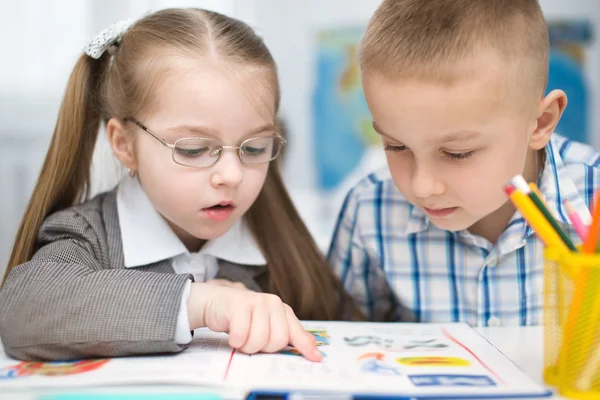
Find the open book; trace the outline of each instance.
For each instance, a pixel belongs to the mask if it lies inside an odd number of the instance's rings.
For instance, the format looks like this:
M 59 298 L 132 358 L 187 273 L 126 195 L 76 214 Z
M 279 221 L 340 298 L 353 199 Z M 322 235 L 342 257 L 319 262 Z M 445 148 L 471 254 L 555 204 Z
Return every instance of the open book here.
M 323 361 L 318 363 L 307 361 L 292 347 L 275 354 L 244 355 L 227 347 L 227 335 L 211 332 L 205 329 L 196 330 L 190 349 L 176 355 L 90 360 L 62 363 L 19 362 L 2 355 L 0 359 L 0 392 L 9 387 L 60 387 L 155 384 L 200 385 L 237 394 L 241 398 L 250 393 L 315 393 L 334 392 L 339 394 L 420 398 L 543 397 L 551 395 L 547 390 L 535 383 L 494 347 L 466 324 L 355 323 L 347 322 L 304 322 L 305 327 L 315 336 L 324 355 Z

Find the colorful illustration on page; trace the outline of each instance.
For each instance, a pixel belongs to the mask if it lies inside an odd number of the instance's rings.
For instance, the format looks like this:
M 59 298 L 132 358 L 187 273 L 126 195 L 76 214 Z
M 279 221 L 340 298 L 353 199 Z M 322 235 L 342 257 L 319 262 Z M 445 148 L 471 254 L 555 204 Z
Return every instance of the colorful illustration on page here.
M 65 362 L 34 362 L 28 361 L 0 369 L 0 379 L 10 379 L 28 376 L 45 376 L 49 377 L 73 375 L 79 374 L 99 369 L 110 361 L 109 359 L 93 359 L 89 360 L 84 360 Z

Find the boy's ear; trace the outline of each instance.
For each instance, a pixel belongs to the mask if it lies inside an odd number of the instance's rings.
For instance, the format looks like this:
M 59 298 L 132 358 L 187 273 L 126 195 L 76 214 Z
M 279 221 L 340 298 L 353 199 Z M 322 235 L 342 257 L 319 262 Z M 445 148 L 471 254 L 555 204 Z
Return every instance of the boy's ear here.
M 137 163 L 134 150 L 134 137 L 130 134 L 126 130 L 123 122 L 116 118 L 111 118 L 106 125 L 106 129 L 109 142 L 113 152 L 117 158 L 123 165 L 126 168 L 133 171 L 137 171 Z
M 565 92 L 561 90 L 552 90 L 546 97 L 541 100 L 537 114 L 536 127 L 532 134 L 529 144 L 530 148 L 534 150 L 539 150 L 545 147 L 549 141 L 567 105 L 567 97 Z

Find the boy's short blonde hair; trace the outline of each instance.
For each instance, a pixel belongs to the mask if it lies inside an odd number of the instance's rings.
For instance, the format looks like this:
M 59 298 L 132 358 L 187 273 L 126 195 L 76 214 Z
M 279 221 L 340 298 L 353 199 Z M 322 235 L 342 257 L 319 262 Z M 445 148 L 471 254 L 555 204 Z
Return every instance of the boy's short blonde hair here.
M 507 65 L 515 66 L 518 74 L 543 94 L 547 82 L 549 43 L 547 26 L 538 0 L 384 0 L 370 20 L 360 44 L 359 61 L 363 73 L 375 72 L 390 78 L 415 77 L 452 80 L 457 78 L 456 66 L 465 65 L 485 49 L 493 49 L 500 58 L 507 61 Z

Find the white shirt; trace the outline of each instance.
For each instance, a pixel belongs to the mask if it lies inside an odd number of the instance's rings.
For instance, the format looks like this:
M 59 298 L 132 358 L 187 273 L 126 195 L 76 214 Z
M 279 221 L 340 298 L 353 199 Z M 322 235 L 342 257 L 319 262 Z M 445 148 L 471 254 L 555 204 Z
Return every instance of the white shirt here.
M 117 190 L 117 206 L 124 258 L 125 268 L 134 268 L 169 259 L 176 274 L 192 274 L 196 282 L 202 282 L 214 278 L 218 271 L 218 258 L 234 263 L 245 265 L 266 265 L 266 261 L 251 233 L 242 219 L 237 222 L 223 235 L 204 244 L 199 252 L 190 253 L 185 246 L 154 207 L 137 178 L 127 177 L 121 181 Z M 191 287 L 191 280 L 185 286 L 178 317 L 176 340 L 179 344 L 190 343 L 191 337 L 187 309 L 187 301 Z

